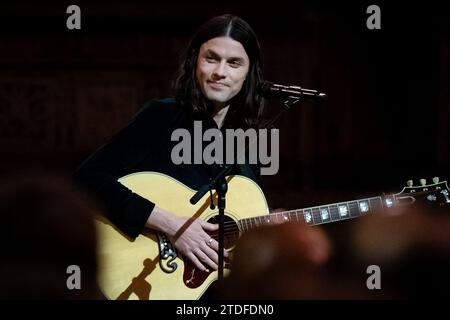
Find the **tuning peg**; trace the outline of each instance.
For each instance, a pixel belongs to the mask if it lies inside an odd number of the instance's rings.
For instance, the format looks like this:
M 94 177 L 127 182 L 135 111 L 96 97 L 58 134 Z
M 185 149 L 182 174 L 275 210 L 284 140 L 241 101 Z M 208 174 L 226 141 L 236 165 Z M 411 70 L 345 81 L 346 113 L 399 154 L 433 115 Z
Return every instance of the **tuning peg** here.
M 439 177 L 433 177 L 432 182 L 433 180 L 434 185 L 435 184 L 439 183 Z
M 420 184 L 423 186 L 427 185 L 426 184 L 426 179 L 420 179 Z
M 410 187 L 414 186 L 413 185 L 413 180 L 408 180 L 407 182 L 407 186 Z

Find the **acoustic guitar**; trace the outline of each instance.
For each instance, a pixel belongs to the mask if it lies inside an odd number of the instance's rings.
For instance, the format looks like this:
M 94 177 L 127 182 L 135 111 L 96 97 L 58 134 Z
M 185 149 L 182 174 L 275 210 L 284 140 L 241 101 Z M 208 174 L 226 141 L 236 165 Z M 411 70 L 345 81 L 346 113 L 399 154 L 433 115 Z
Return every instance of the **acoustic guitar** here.
M 96 220 L 98 235 L 99 286 L 108 299 L 168 300 L 172 299 L 189 300 L 198 299 L 217 278 L 217 271 L 202 272 L 181 256 L 163 233 L 147 230 L 133 241 L 125 236 L 106 219 L 99 216 Z M 311 226 L 358 217 L 398 206 L 411 204 L 420 199 L 431 203 L 450 204 L 449 190 L 446 181 L 439 182 L 439 178 L 434 178 L 432 184 L 427 185 L 423 179 L 420 186 L 414 186 L 410 180 L 407 186 L 399 193 L 276 213 L 269 214 L 269 209 L 263 192 L 255 182 L 243 176 L 228 176 L 227 204 L 224 228 L 225 237 L 224 242 L 225 248 L 232 250 L 241 234 L 253 228 L 280 222 L 301 222 Z M 154 172 L 139 172 L 122 177 L 118 181 L 135 193 L 157 204 L 164 209 L 186 217 L 199 218 L 212 223 L 216 223 L 219 209 L 210 209 L 211 200 L 217 205 L 217 195 L 213 193 L 212 198 L 208 193 L 195 205 L 190 204 L 189 200 L 196 192 L 169 176 Z M 230 261 L 225 260 L 224 277 L 230 273 Z

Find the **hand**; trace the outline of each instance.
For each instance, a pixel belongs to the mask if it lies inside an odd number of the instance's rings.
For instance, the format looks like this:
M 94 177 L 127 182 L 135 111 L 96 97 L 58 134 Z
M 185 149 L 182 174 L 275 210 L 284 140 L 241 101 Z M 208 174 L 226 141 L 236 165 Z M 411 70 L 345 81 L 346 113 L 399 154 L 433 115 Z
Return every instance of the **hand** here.
M 196 267 L 204 271 L 208 271 L 208 266 L 214 270 L 218 270 L 218 256 L 217 252 L 218 248 L 218 242 L 209 235 L 206 231 L 214 231 L 218 230 L 218 224 L 211 224 L 200 219 L 189 219 L 186 217 L 175 217 L 173 225 L 171 228 L 173 232 L 168 232 L 169 238 L 176 248 L 193 262 Z
M 202 220 L 185 217 L 180 217 L 156 206 L 151 214 L 147 222 L 147 226 L 165 232 L 177 250 L 190 259 L 197 268 L 203 271 L 209 271 L 208 268 L 212 268 L 214 270 L 218 270 L 218 242 L 209 235 L 207 231 L 214 231 L 218 230 L 218 225 L 209 223 Z M 224 251 L 224 256 L 228 258 L 228 252 Z

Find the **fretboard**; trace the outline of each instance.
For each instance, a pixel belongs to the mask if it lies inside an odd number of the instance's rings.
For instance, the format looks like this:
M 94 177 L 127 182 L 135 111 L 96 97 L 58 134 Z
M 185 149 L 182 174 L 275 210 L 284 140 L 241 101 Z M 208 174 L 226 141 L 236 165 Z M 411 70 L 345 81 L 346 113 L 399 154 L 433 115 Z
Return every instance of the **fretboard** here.
M 358 217 L 366 215 L 370 213 L 379 211 L 385 208 L 390 208 L 394 207 L 398 204 L 395 195 L 388 195 L 381 197 L 375 197 L 356 200 L 347 202 L 343 202 L 301 209 L 285 211 L 238 220 L 242 231 L 246 231 L 257 227 L 284 222 L 302 222 L 308 225 L 316 225 L 344 220 Z

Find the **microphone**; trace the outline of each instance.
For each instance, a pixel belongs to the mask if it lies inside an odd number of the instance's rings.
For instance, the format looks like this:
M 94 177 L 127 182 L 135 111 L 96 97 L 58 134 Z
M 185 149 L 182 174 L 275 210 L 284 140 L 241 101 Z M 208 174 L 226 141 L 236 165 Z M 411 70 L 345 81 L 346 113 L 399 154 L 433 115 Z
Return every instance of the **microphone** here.
M 274 97 L 281 98 L 287 98 L 291 97 L 298 98 L 305 98 L 318 100 L 322 100 L 328 97 L 325 93 L 319 93 L 318 91 L 309 89 L 302 88 L 299 86 L 286 86 L 278 84 L 273 83 L 268 81 L 263 81 L 258 87 L 258 91 L 261 96 L 265 98 L 270 98 Z

